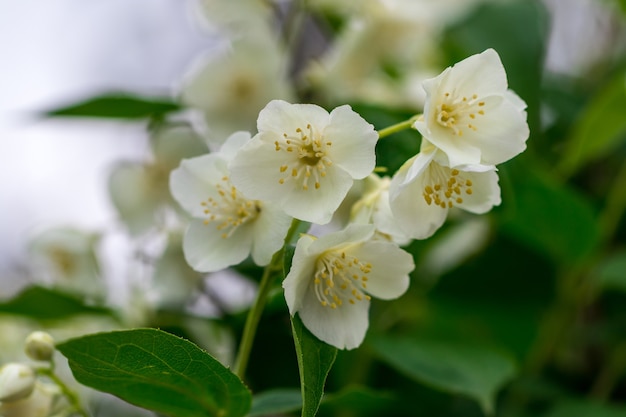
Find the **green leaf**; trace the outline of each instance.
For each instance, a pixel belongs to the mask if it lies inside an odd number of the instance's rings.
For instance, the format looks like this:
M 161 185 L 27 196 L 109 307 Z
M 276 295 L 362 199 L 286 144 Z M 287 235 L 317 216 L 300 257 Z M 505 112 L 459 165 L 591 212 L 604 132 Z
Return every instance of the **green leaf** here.
M 37 286 L 30 286 L 25 289 L 15 297 L 3 303 L 0 303 L 0 314 L 4 313 L 24 316 L 40 320 L 56 320 L 65 319 L 71 316 L 82 314 L 93 314 L 114 315 L 112 311 L 105 308 L 87 305 L 79 298 L 69 294 L 51 289 Z
M 294 316 L 291 320 L 294 341 L 295 345 L 300 376 L 302 397 L 303 402 L 302 407 L 302 417 L 312 417 L 316 415 L 323 395 L 325 382 L 329 372 L 335 360 L 337 353 L 337 349 L 319 340 L 306 329 L 298 316 Z
M 598 283 L 601 287 L 605 288 L 618 289 L 622 291 L 626 291 L 626 251 L 622 251 L 617 253 L 600 263 L 597 273 Z
M 132 404 L 172 417 L 205 417 L 209 416 L 230 417 L 244 416 L 250 408 L 251 395 L 240 379 L 208 354 L 189 341 L 156 329 L 136 329 L 95 334 L 73 339 L 57 345 L 57 349 L 68 358 L 70 367 L 76 379 L 84 385 L 115 395 Z
M 141 119 L 150 117 L 161 116 L 167 113 L 176 111 L 181 108 L 179 104 L 166 99 L 147 98 L 135 96 L 124 93 L 110 93 L 98 97 L 92 98 L 64 107 L 45 112 L 45 116 L 50 117 L 83 117 L 127 119 Z
M 400 372 L 417 381 L 446 392 L 463 395 L 477 401 L 486 414 L 493 414 L 494 408 L 495 396 L 499 389 L 515 375 L 516 365 L 512 358 L 501 352 L 487 347 L 440 341 L 435 339 L 423 339 L 417 340 L 405 337 L 388 337 L 378 336 L 369 339 L 375 351 L 382 360 Z
M 287 413 L 300 410 L 302 406 L 302 396 L 300 391 L 295 389 L 276 389 L 255 395 L 252 400 L 252 406 L 248 417 L 257 417 L 269 415 L 274 415 L 282 413 Z
M 546 417 L 626 417 L 626 407 L 611 405 L 579 400 L 570 400 L 568 401 L 564 401 L 558 404 L 550 411 Z
M 376 391 L 366 387 L 360 386 L 349 386 L 337 393 L 330 394 L 325 397 L 319 409 L 327 415 L 342 415 L 347 414 L 358 415 L 359 417 L 370 416 L 379 416 L 390 415 L 389 411 L 402 400 L 397 396 L 390 392 L 386 392 Z
M 505 210 L 509 211 L 510 218 L 503 219 L 502 226 L 504 231 L 530 247 L 538 249 L 560 264 L 573 264 L 590 254 L 597 245 L 600 237 L 596 214 L 588 201 L 572 189 L 558 183 L 545 172 L 540 171 L 537 167 L 523 166 L 521 170 L 513 173 L 510 198 L 505 200 Z
M 626 118 L 623 113 L 626 106 L 626 72 L 620 72 L 605 85 L 589 103 L 571 129 L 572 135 L 565 150 L 564 156 L 559 167 L 560 171 L 565 175 L 569 175 L 573 173 L 584 164 L 606 155 L 626 140 Z

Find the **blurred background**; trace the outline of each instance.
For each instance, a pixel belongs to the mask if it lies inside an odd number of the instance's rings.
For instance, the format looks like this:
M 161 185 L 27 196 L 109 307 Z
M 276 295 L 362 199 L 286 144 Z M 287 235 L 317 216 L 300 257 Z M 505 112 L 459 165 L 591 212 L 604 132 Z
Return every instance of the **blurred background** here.
M 413 309 L 374 310 L 373 331 L 419 328 L 424 334 L 446 332 L 503 346 L 519 361 L 526 375 L 545 374 L 539 393 L 524 389 L 524 378 L 506 395 L 511 404 L 521 404 L 517 391 L 540 400 L 571 392 L 590 392 L 593 398 L 626 400 L 625 353 L 626 226 L 622 214 L 626 196 L 625 144 L 626 132 L 626 2 L 619 0 L 476 1 L 476 10 L 465 9 L 463 1 L 445 0 L 446 7 L 464 12 L 447 20 L 436 65 L 415 76 L 433 76 L 444 67 L 493 45 L 500 52 L 512 87 L 527 102 L 531 132 L 528 152 L 500 169 L 504 204 L 483 220 L 456 218 L 431 242 L 416 242 L 409 247 L 418 264 L 411 292 L 400 303 Z M 184 112 L 180 120 L 188 121 L 201 132 L 198 144 L 174 151 L 177 159 L 167 160 L 161 140 L 169 135 L 198 138 L 196 133 L 183 130 L 161 130 L 161 119 L 141 117 L 155 110 L 166 113 L 181 101 L 224 119 L 225 115 L 205 101 L 205 92 L 217 93 L 220 86 L 198 75 L 209 57 L 222 54 L 230 26 L 207 23 L 212 12 L 229 19 L 229 10 L 212 9 L 213 0 L 0 0 L 0 257 L 0 300 L 7 300 L 31 283 L 54 282 L 49 266 L 33 256 L 44 252 L 64 274 L 97 270 L 107 280 L 109 303 L 125 308 L 125 325 L 180 326 L 179 316 L 148 317 L 140 303 L 150 304 L 149 284 L 164 277 L 189 278 L 164 285 L 157 298 L 167 294 L 166 303 L 184 303 L 187 310 L 207 316 L 224 316 L 229 333 L 224 344 L 206 343 L 226 363 L 232 355 L 233 335 L 241 329 L 241 316 L 231 321 L 226 312 L 240 312 L 254 294 L 254 284 L 232 288 L 237 279 L 215 278 L 197 288 L 198 275 L 181 265 L 180 235 L 164 237 L 149 225 L 172 226 L 171 217 L 139 202 L 142 197 L 157 205 L 165 199 L 167 175 L 181 157 L 197 155 L 213 144 L 204 121 Z M 280 97 L 307 97 L 328 107 L 348 102 L 379 129 L 407 118 L 423 97 L 418 84 L 413 82 L 399 108 L 384 108 L 388 86 L 372 82 L 368 91 L 348 90 L 340 58 L 329 56 L 327 71 L 311 68 L 311 80 L 320 82 L 320 97 L 303 87 L 296 93 L 272 86 Z M 311 0 L 330 33 L 339 33 L 349 25 L 352 2 L 336 1 L 346 10 L 327 12 L 324 0 Z M 416 151 L 415 146 L 402 147 L 401 141 L 381 143 L 379 161 L 394 169 Z M 318 58 L 329 45 L 321 30 L 305 20 L 300 44 Z M 276 371 L 267 382 L 262 377 L 268 368 L 258 363 L 251 367 L 250 382 L 260 388 L 297 381 Z M 481 415 L 477 408 L 454 402 L 450 416 Z M 122 117 L 74 117 L 81 113 L 106 113 L 132 106 Z M 262 73 L 268 66 L 258 49 L 246 52 L 257 60 L 251 68 Z M 271 363 L 285 353 L 272 347 L 256 352 Z M 353 369 L 358 358 L 345 356 L 337 363 L 338 370 Z M 329 387 L 342 387 L 349 373 L 337 372 Z M 287 0 L 277 2 L 284 22 L 290 19 Z M 187 321 L 185 330 L 201 339 L 210 333 L 205 326 L 195 333 Z M 269 326 L 263 322 L 268 337 L 290 337 Z M 370 378 L 389 375 L 389 369 L 372 367 Z M 87 306 L 98 305 L 98 288 L 94 287 Z M 434 397 L 435 408 L 447 407 L 447 397 Z M 237 272 L 252 276 L 258 271 L 246 264 Z M 270 302 L 270 311 L 285 313 L 283 304 Z M 345 54 L 358 48 L 342 37 Z M 244 108 L 223 100 L 225 111 Z M 75 279 L 72 285 L 87 287 L 94 282 Z M 557 332 L 562 319 L 571 322 L 563 333 Z M 153 182 L 161 188 L 155 194 L 144 184 Z M 108 97 L 105 105 L 90 102 L 95 97 Z M 290 69 L 292 75 L 302 69 L 296 62 Z M 127 305 L 128 292 L 138 303 Z M 128 288 L 129 275 L 139 280 Z M 65 258 L 78 254 L 79 262 Z

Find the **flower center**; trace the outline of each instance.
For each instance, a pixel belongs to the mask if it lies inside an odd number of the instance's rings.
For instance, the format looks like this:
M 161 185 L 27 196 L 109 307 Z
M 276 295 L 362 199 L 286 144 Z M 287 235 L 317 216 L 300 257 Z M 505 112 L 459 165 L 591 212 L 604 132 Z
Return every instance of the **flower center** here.
M 361 290 L 366 289 L 368 279 L 367 275 L 371 270 L 372 266 L 368 263 L 363 263 L 353 256 L 348 255 L 344 252 L 339 253 L 335 252 L 327 252 L 318 257 L 314 279 L 314 283 L 315 293 L 322 306 L 334 309 L 342 306 L 343 303 L 346 299 L 350 304 L 354 304 L 359 301 L 372 299 L 366 294 Z
M 221 238 L 228 238 L 242 225 L 256 219 L 261 210 L 261 203 L 257 201 L 245 199 L 230 182 L 228 176 L 224 176 L 216 186 L 219 197 L 217 198 L 210 197 L 201 203 L 204 208 L 204 212 L 207 217 L 204 221 L 205 226 L 211 223 L 217 223 L 216 228 L 222 232 Z
M 471 99 L 464 97 L 451 98 L 450 93 L 446 92 L 442 103 L 437 106 L 436 111 L 436 119 L 437 123 L 446 128 L 451 129 L 454 135 L 462 136 L 465 127 L 473 131 L 477 131 L 477 126 L 472 122 L 476 119 L 477 115 L 482 116 L 485 114 L 484 107 L 486 102 L 478 100 L 478 96 L 474 94 Z
M 311 182 L 313 183 L 315 189 L 320 189 L 322 178 L 326 177 L 326 168 L 332 165 L 332 162 L 328 156 L 328 148 L 332 145 L 332 141 L 324 141 L 320 134 L 314 131 L 311 125 L 307 124 L 306 129 L 296 128 L 295 134 L 291 134 L 284 133 L 281 140 L 275 140 L 275 150 L 278 152 L 286 152 L 296 157 L 290 158 L 290 162 L 280 166 L 278 170 L 286 175 L 278 180 L 280 184 L 284 184 L 289 181 L 294 181 L 304 190 L 308 190 Z
M 459 170 L 446 168 L 433 161 L 429 168 L 429 174 L 426 178 L 423 194 L 424 199 L 428 205 L 434 204 L 442 208 L 451 208 L 456 204 L 463 204 L 462 194 L 471 195 L 473 192 L 472 185 L 472 181 L 463 177 Z

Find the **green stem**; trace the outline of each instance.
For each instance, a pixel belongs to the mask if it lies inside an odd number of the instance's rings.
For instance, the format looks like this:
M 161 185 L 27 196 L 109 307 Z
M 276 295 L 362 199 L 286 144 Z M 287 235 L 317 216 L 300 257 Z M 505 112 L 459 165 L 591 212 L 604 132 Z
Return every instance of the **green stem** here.
M 593 383 L 589 396 L 598 400 L 603 401 L 608 400 L 616 384 L 626 368 L 626 342 L 623 342 L 614 349 Z
M 274 254 L 269 264 L 265 268 L 259 286 L 257 295 L 254 303 L 248 313 L 234 368 L 234 373 L 243 379 L 245 374 L 250 354 L 261 315 L 266 303 L 273 279 L 275 277 L 274 272 L 282 268 L 285 247 L 290 243 L 300 223 L 298 219 L 294 219 L 285 237 L 283 247 Z
M 47 377 L 58 386 L 62 393 L 66 398 L 73 409 L 76 413 L 83 417 L 89 417 L 89 415 L 85 409 L 81 406 L 79 397 L 74 391 L 67 386 L 65 382 L 56 375 L 54 371 L 54 365 L 55 364 L 51 363 L 50 368 L 42 368 L 38 369 L 39 373 Z
M 398 132 L 404 130 L 411 128 L 414 123 L 418 118 L 422 116 L 421 114 L 414 116 L 407 120 L 388 127 L 383 129 L 379 130 L 379 140 L 385 137 Z

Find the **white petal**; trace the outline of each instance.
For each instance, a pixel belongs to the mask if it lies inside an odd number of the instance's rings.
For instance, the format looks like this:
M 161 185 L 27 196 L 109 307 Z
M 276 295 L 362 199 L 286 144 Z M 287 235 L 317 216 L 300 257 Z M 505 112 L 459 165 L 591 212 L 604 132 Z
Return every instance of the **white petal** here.
M 304 130 L 309 123 L 316 129 L 322 130 L 329 124 L 329 113 L 321 107 L 313 104 L 292 104 L 282 100 L 271 100 L 259 114 L 257 121 L 257 127 L 259 132 L 263 132 L 267 131 L 277 133 L 281 135 L 285 133 L 293 134 L 299 128 Z
M 310 284 L 306 295 L 298 312 L 301 319 L 306 328 L 319 339 L 327 343 L 340 349 L 353 349 L 357 347 L 362 343 L 369 325 L 368 313 L 369 309 L 369 301 L 363 300 L 354 304 L 345 304 L 338 308 L 334 309 L 327 307 L 323 307 L 315 295 L 312 284 Z
M 303 300 L 315 273 L 315 266 L 317 258 L 317 254 L 311 254 L 310 247 L 316 240 L 310 235 L 304 235 L 298 240 L 292 261 L 291 268 L 284 280 L 282 285 L 284 289 L 285 299 L 292 317 L 301 308 Z
M 256 264 L 262 266 L 266 265 L 270 262 L 272 255 L 282 247 L 286 235 L 291 223 L 291 217 L 287 215 L 279 208 L 268 204 L 264 204 L 259 215 L 254 221 L 254 232 L 252 251 L 252 258 Z
M 251 134 L 246 131 L 237 131 L 227 138 L 221 148 L 219 152 L 222 158 L 228 161 L 232 160 L 236 154 L 251 138 Z
M 428 123 L 424 120 L 419 120 L 414 123 L 414 128 L 418 130 L 428 142 L 445 152 L 448 157 L 452 167 L 464 164 L 479 164 L 481 161 L 481 150 L 474 144 L 464 138 L 462 140 L 457 136 L 452 134 L 450 129 L 439 125 L 434 119 L 437 115 L 431 115 L 431 119 Z
M 318 190 L 311 185 L 306 191 L 300 187 L 293 187 L 291 191 L 284 194 L 280 204 L 284 211 L 290 215 L 298 219 L 322 225 L 328 223 L 350 189 L 354 181 L 350 175 L 342 169 L 333 165 L 327 168 L 327 174 L 324 178 L 320 178 L 320 186 Z
M 465 96 L 470 98 L 474 93 L 481 97 L 495 94 L 503 94 L 507 89 L 508 85 L 506 77 L 506 73 L 499 56 L 494 49 L 488 49 L 479 54 L 473 55 L 455 64 L 442 83 L 440 90 L 441 93 L 449 92 L 461 97 Z
M 308 252 L 316 256 L 326 251 L 333 248 L 337 249 L 343 246 L 365 241 L 371 238 L 375 230 L 374 226 L 369 224 L 349 224 L 345 229 L 322 236 L 313 243 Z
M 526 146 L 526 141 L 529 136 L 529 129 L 526 118 L 526 112 L 518 110 L 519 103 L 517 102 L 502 100 L 498 106 L 485 110 L 487 119 L 477 123 L 477 131 L 469 134 L 466 140 L 470 140 L 477 147 L 482 150 L 481 164 L 496 165 L 507 161 L 525 150 Z M 485 107 L 489 107 L 489 98 L 487 98 Z
M 458 204 L 459 207 L 476 214 L 482 214 L 487 212 L 501 203 L 501 197 L 500 188 L 498 182 L 498 175 L 494 169 L 484 172 L 461 172 L 463 177 L 472 181 L 472 195 L 462 193 L 463 203 Z
M 441 226 L 447 217 L 448 209 L 433 205 L 428 205 L 424 199 L 423 194 L 424 187 L 422 175 L 408 183 L 404 183 L 401 188 L 399 182 L 403 177 L 393 178 L 390 187 L 390 207 L 398 223 L 409 237 L 416 239 L 425 239 L 433 235 Z
M 234 234 L 227 238 L 222 238 L 222 231 L 217 229 L 217 223 L 212 223 L 205 225 L 202 220 L 192 220 L 189 225 L 183 240 L 183 249 L 186 261 L 196 270 L 202 272 L 214 272 L 239 263 L 249 255 L 252 243 L 252 232 L 250 224 L 245 224 L 239 227 Z
M 218 154 L 209 154 L 181 161 L 181 165 L 170 173 L 170 191 L 175 200 L 187 211 L 194 217 L 203 217 L 204 213 L 204 208 L 200 203 L 210 197 L 217 197 L 217 193 L 215 189 L 215 184 L 220 181 L 223 176 L 227 174 L 225 163 Z
M 397 298 L 406 292 L 409 285 L 409 274 L 415 267 L 412 256 L 393 243 L 381 241 L 370 241 L 353 247 L 349 250 L 349 254 L 355 256 L 362 262 L 369 262 L 372 266 L 371 270 L 367 275 L 368 278 L 366 292 L 377 298 L 388 300 Z
M 332 141 L 331 151 L 333 163 L 338 165 L 345 170 L 355 179 L 362 179 L 371 173 L 375 166 L 375 147 L 378 139 L 378 135 L 373 126 L 366 121 L 347 104 L 334 109 L 330 114 L 330 123 L 323 132 L 324 140 Z

